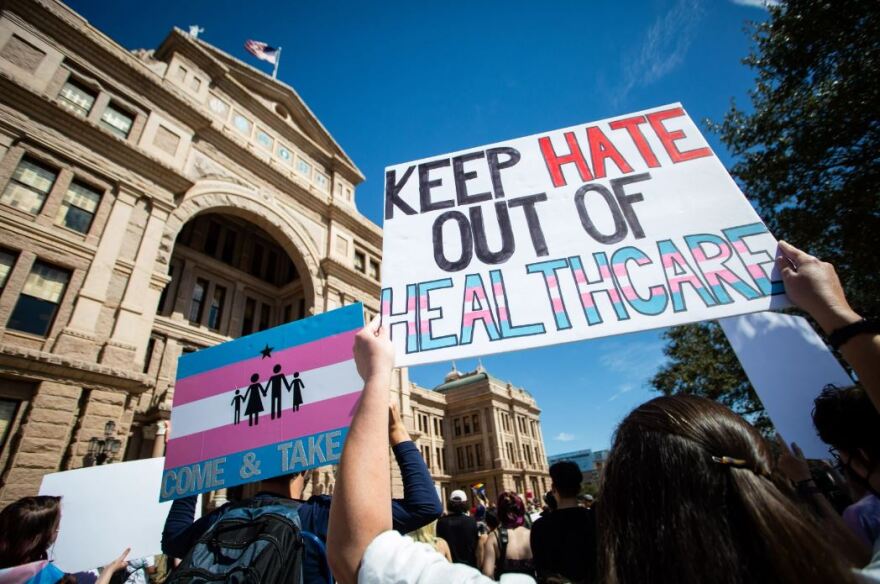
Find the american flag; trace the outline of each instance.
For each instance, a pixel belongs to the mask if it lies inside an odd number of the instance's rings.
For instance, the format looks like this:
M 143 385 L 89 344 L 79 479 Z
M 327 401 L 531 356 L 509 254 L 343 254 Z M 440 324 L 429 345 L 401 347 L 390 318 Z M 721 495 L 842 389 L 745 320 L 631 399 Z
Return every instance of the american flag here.
M 276 64 L 279 52 L 279 49 L 268 45 L 267 43 L 253 40 L 247 40 L 245 44 L 245 49 L 259 59 L 275 64 Z

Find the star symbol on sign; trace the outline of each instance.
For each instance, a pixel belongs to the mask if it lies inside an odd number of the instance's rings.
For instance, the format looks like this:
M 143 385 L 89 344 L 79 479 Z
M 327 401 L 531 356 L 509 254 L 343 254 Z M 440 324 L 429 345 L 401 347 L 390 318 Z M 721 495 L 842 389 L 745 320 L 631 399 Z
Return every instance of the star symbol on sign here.
M 271 354 L 274 349 L 274 348 L 268 346 L 268 344 L 267 344 L 264 349 L 260 351 L 262 358 L 263 359 L 271 357 Z

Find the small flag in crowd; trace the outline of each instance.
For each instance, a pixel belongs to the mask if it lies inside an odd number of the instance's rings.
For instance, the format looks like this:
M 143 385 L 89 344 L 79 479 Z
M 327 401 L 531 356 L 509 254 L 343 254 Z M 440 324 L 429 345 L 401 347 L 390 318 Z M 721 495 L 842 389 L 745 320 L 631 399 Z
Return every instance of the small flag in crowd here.
M 275 64 L 276 64 L 280 52 L 280 48 L 271 47 L 267 43 L 253 40 L 247 40 L 244 48 L 259 59 Z

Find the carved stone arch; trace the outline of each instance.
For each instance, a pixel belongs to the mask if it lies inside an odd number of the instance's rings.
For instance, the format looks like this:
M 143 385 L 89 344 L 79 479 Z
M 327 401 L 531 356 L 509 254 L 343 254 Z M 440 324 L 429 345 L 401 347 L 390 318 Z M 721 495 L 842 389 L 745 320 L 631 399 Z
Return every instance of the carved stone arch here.
M 270 196 L 242 185 L 225 180 L 207 179 L 198 182 L 184 195 L 175 209 L 168 217 L 161 239 L 157 262 L 165 266 L 170 262 L 177 236 L 184 225 L 198 215 L 208 213 L 218 213 L 236 216 L 255 224 L 271 235 L 290 257 L 302 279 L 304 293 L 317 313 L 323 293 L 323 276 L 320 266 L 321 255 L 302 224 Z

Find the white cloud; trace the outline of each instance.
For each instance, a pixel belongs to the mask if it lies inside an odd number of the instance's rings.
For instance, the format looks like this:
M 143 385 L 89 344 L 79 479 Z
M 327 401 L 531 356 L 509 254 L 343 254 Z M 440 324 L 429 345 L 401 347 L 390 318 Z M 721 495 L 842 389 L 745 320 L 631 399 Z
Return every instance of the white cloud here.
M 563 442 L 567 442 L 572 441 L 575 439 L 575 435 L 568 433 L 564 432 L 560 432 L 555 438 L 555 440 Z
M 621 385 L 618 389 L 607 401 L 613 401 L 622 395 L 631 391 L 636 387 L 632 384 L 626 383 Z
M 648 85 L 657 81 L 676 69 L 683 61 L 686 53 L 697 31 L 703 11 L 701 0 L 677 0 L 675 6 L 667 13 L 657 18 L 645 34 L 642 44 L 635 50 L 626 54 L 623 66 L 623 80 L 613 96 L 616 101 L 622 101 L 634 87 Z
M 781 0 L 730 0 L 735 4 L 743 6 L 753 7 L 760 8 L 766 8 L 770 6 L 777 6 L 781 4 Z

